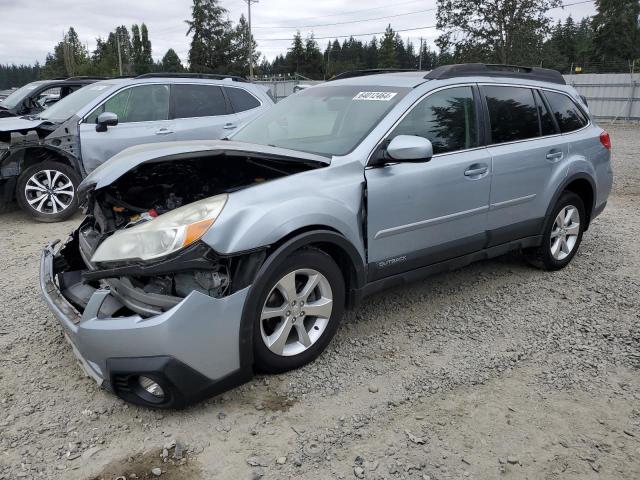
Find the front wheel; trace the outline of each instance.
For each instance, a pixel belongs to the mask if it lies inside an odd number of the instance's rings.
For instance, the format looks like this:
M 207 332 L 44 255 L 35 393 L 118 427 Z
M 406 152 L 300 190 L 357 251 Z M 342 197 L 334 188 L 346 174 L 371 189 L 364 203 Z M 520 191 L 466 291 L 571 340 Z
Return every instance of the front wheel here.
M 528 252 L 529 261 L 535 266 L 547 270 L 558 270 L 567 266 L 576 253 L 582 240 L 586 219 L 584 204 L 581 198 L 573 192 L 563 192 L 552 212 L 550 224 L 545 229 L 541 246 Z
M 257 292 L 259 311 L 255 312 L 254 335 L 254 359 L 257 368 L 270 373 L 278 373 L 297 368 L 315 359 L 325 348 L 335 333 L 344 310 L 345 296 L 345 285 L 341 270 L 330 256 L 320 250 L 312 249 L 305 249 L 293 253 L 270 273 L 262 291 Z
M 17 183 L 16 199 L 21 209 L 40 222 L 59 222 L 69 218 L 78 210 L 77 187 L 80 182 L 80 178 L 77 172 L 70 166 L 58 162 L 46 161 L 27 168 L 20 176 Z

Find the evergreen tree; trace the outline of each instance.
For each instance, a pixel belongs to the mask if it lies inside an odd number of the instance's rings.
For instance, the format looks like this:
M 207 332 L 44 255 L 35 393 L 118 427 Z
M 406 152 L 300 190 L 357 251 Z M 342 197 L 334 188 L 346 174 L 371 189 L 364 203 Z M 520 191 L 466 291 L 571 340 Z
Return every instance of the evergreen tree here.
M 260 54 L 257 50 L 257 43 L 254 38 L 250 33 L 246 19 L 242 13 L 234 32 L 231 53 L 232 72 L 239 75 L 248 76 L 250 71 L 249 66 L 249 52 L 252 51 L 253 63 L 255 67 L 259 62 Z
M 64 36 L 63 40 L 56 45 L 53 52 L 48 54 L 43 68 L 42 74 L 44 78 L 48 78 L 77 75 L 86 73 L 89 68 L 89 55 L 87 49 L 82 45 L 74 28 L 70 27 L 68 31 Z
M 384 35 L 380 41 L 380 47 L 378 53 L 378 68 L 399 68 L 399 60 L 397 57 L 397 46 L 396 35 L 389 23 Z
M 227 18 L 227 10 L 219 5 L 218 0 L 193 0 L 192 11 L 192 19 L 186 21 L 188 28 L 187 35 L 193 35 L 189 55 L 190 71 L 197 72 L 230 73 L 231 59 L 231 47 L 234 35 L 230 22 Z
M 612 68 L 622 70 L 627 69 L 630 61 L 640 58 L 640 27 L 638 21 L 640 14 L 640 0 L 596 0 L 597 13 L 593 18 L 594 42 L 595 56 L 602 65 L 603 69 Z
M 287 53 L 285 59 L 289 68 L 289 73 L 300 73 L 305 61 L 305 51 L 304 46 L 300 32 L 298 31 L 294 36 L 291 47 L 289 48 Z
M 162 59 L 160 65 L 160 70 L 163 72 L 182 72 L 184 69 L 180 59 L 174 49 L 170 48 L 165 54 Z
M 549 9 L 560 5 L 560 0 L 438 0 L 437 27 L 444 32 L 436 41 L 442 52 L 452 54 L 456 61 L 483 61 L 506 64 L 539 64 L 540 51 L 549 26 L 549 20 L 546 14 Z

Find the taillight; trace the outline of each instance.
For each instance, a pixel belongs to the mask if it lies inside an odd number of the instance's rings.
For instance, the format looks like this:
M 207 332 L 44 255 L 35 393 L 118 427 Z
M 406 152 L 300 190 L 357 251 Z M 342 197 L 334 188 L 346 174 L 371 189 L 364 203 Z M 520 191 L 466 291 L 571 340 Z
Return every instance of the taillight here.
M 610 151 L 611 147 L 611 142 L 609 134 L 605 131 L 603 131 L 600 135 L 600 141 L 603 146 Z

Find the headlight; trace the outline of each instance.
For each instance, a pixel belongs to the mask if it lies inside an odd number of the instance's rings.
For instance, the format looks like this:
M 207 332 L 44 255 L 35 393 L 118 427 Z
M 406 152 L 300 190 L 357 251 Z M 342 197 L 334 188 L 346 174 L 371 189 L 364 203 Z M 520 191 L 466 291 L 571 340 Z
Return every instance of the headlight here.
M 103 262 L 135 259 L 148 260 L 163 256 L 181 249 L 191 244 L 200 238 L 209 229 L 221 212 L 228 198 L 228 194 L 223 194 L 192 203 L 159 216 L 145 223 L 115 232 L 100 245 L 92 257 L 92 262 Z

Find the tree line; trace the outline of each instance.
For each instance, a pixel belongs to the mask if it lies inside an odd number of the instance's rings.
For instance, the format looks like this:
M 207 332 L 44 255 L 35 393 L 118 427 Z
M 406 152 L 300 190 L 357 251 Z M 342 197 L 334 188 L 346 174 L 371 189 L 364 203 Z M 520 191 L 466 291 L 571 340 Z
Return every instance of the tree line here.
M 228 19 L 228 11 L 216 0 L 193 0 L 190 19 L 186 21 L 186 33 L 191 39 L 186 68 L 174 50 L 170 48 L 159 61 L 153 61 L 151 40 L 146 25 L 118 26 L 104 38 L 96 38 L 96 48 L 90 53 L 72 26 L 47 56 L 44 65 L 0 65 L 0 88 L 21 85 L 35 79 L 82 75 L 99 75 L 103 76 L 132 75 L 150 72 L 191 72 L 248 75 L 250 51 L 255 66 L 254 74 L 258 76 L 300 75 L 312 79 L 328 78 L 342 71 L 375 68 L 430 69 L 443 64 L 478 62 L 542 66 L 559 70 L 563 73 L 578 72 L 627 72 L 640 57 L 640 0 L 595 0 L 596 14 L 576 21 L 570 16 L 563 22 L 553 23 L 548 15 L 550 10 L 562 6 L 561 0 L 437 0 L 437 29 L 442 32 L 433 46 L 406 41 L 389 24 L 381 37 L 363 41 L 353 37 L 342 40 L 329 41 L 323 51 L 312 34 L 305 38 L 298 32 L 293 36 L 291 46 L 271 62 L 262 57 L 243 14 L 235 25 Z

